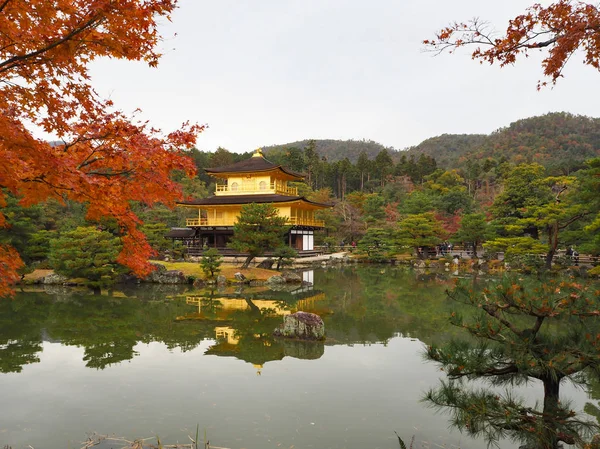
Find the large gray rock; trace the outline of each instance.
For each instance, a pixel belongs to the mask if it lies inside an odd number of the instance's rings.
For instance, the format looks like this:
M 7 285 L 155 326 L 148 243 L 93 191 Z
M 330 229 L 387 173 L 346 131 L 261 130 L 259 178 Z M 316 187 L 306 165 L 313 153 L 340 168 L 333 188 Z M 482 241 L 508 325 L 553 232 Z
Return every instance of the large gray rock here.
M 269 277 L 266 282 L 268 283 L 266 284 L 272 285 L 285 284 L 285 281 L 283 277 L 278 275 L 276 275 Z
M 274 334 L 279 336 L 304 340 L 323 340 L 325 335 L 324 323 L 320 316 L 310 313 L 300 311 L 283 317 L 283 325 L 275 330 Z
M 268 258 L 264 260 L 257 265 L 257 268 L 267 269 L 271 269 L 275 262 L 275 260 L 271 258 Z
M 282 272 L 281 276 L 287 284 L 288 283 L 302 283 L 302 277 L 296 273 L 292 272 Z
M 187 279 L 182 271 L 176 270 L 167 270 L 163 265 L 159 264 L 153 264 L 156 268 L 144 281 L 153 283 L 164 284 L 174 284 L 187 283 Z
M 223 275 L 218 275 L 216 281 L 217 281 L 217 285 L 222 286 L 226 285 L 227 281 L 226 277 Z
M 200 288 L 204 287 L 205 283 L 202 279 L 201 279 L 198 278 L 193 281 L 193 287 L 196 288 Z
M 42 283 L 48 285 L 63 285 L 68 279 L 67 277 L 56 273 L 52 273 L 44 277 Z
M 239 282 L 246 282 L 247 280 L 246 276 L 240 272 L 236 272 L 234 275 L 235 279 Z

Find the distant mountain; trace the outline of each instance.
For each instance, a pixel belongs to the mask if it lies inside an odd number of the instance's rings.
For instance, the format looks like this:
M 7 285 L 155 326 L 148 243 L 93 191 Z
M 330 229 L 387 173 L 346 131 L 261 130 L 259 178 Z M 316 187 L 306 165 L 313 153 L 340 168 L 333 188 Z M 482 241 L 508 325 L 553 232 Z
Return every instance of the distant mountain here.
M 315 148 L 319 156 L 326 158 L 328 162 L 333 162 L 347 158 L 353 163 L 356 163 L 361 152 L 365 151 L 367 155 L 370 159 L 374 159 L 380 151 L 386 148 L 386 147 L 376 142 L 364 140 L 360 141 L 352 140 L 334 140 L 330 139 L 320 140 L 315 140 Z M 262 148 L 268 158 L 269 153 L 276 153 L 293 148 L 304 149 L 310 140 L 306 140 L 298 141 L 280 145 L 267 146 Z M 387 149 L 392 157 L 399 152 L 393 149 L 388 148 Z
M 433 156 L 441 167 L 456 168 L 462 166 L 467 159 L 482 160 L 489 158 L 499 159 L 504 158 L 516 163 L 525 162 L 536 162 L 549 167 L 557 168 L 564 167 L 566 171 L 577 166 L 584 160 L 600 156 L 600 119 L 560 112 L 520 120 L 512 123 L 507 127 L 499 129 L 489 135 L 444 135 L 428 139 L 416 146 L 408 149 L 408 155 L 412 154 L 416 157 L 423 153 Z
M 361 152 L 365 151 L 370 159 L 374 159 L 381 150 L 386 149 L 396 162 L 404 155 L 418 159 L 421 153 L 435 158 L 439 167 L 451 169 L 463 166 L 466 160 L 505 159 L 515 162 L 537 162 L 548 167 L 559 168 L 566 172 L 580 165 L 582 161 L 595 157 L 600 157 L 600 119 L 560 112 L 535 117 L 519 120 L 488 135 L 476 134 L 446 134 L 424 140 L 420 144 L 402 151 L 386 147 L 374 141 L 336 140 L 315 140 L 317 154 L 331 162 L 348 158 L 352 163 L 356 162 Z M 302 150 L 310 140 L 304 140 L 280 145 L 269 146 L 262 149 L 267 153 L 278 154 L 291 148 Z
M 439 167 L 452 167 L 456 166 L 458 161 L 465 156 L 473 153 L 479 150 L 490 136 L 478 134 L 444 134 L 439 136 L 427 139 L 416 146 L 409 148 L 405 154 L 409 157 L 413 154 L 417 160 L 421 153 L 435 158 Z

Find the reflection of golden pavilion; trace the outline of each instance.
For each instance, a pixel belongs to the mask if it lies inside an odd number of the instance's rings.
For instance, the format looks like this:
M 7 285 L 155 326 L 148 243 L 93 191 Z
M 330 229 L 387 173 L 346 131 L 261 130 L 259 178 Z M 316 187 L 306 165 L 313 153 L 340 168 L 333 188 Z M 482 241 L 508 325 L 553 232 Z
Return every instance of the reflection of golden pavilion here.
M 214 303 L 219 303 L 220 309 L 224 311 L 237 311 L 250 310 L 251 308 L 247 301 L 245 299 L 233 298 L 223 298 L 225 297 L 207 299 L 206 297 L 198 296 L 187 296 L 186 299 L 187 304 L 198 306 L 198 312 L 201 313 L 203 308 L 203 300 L 206 308 L 214 308 Z M 258 307 L 261 311 L 267 309 L 274 311 L 278 315 L 284 315 L 289 314 L 292 312 L 281 307 L 281 303 L 274 300 L 252 299 L 252 303 Z
M 235 345 L 239 343 L 239 337 L 235 336 L 235 331 L 232 327 L 226 326 L 217 326 L 215 328 L 216 340 L 222 340 L 226 341 L 229 345 Z
M 203 308 L 213 311 L 217 303 L 219 310 L 226 313 L 228 311 L 241 311 L 252 309 L 247 300 L 238 298 L 232 298 L 222 297 L 209 299 L 203 296 L 186 296 L 186 303 L 190 305 L 194 305 L 198 306 L 198 313 L 202 313 Z M 309 297 L 297 301 L 294 309 L 285 308 L 281 301 L 264 299 L 252 299 L 251 302 L 262 311 L 267 310 L 273 313 L 281 316 L 290 314 L 298 310 L 307 311 L 313 308 L 316 302 L 325 298 L 325 293 L 317 293 Z

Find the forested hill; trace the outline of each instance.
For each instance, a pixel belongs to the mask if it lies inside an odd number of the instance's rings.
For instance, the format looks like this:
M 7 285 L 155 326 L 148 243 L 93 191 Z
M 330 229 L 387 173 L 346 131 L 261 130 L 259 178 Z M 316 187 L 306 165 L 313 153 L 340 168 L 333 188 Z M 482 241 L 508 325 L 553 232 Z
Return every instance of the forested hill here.
M 417 157 L 423 153 L 435 158 L 439 166 L 447 168 L 459 168 L 467 159 L 480 160 L 491 158 L 498 160 L 504 158 L 513 162 L 537 162 L 548 167 L 556 168 L 563 167 L 568 171 L 584 160 L 600 156 L 600 119 L 580 116 L 562 112 L 519 120 L 488 135 L 444 135 L 426 140 L 420 144 L 408 150 L 408 154 Z
M 413 156 L 417 159 L 423 154 L 435 158 L 438 166 L 449 169 L 462 167 L 467 160 L 504 159 L 517 163 L 522 162 L 537 162 L 548 167 L 569 171 L 575 168 L 584 160 L 600 156 L 600 119 L 560 112 L 556 112 L 517 121 L 488 135 L 476 134 L 446 134 L 430 138 L 406 151 L 398 151 L 373 141 L 363 140 L 314 140 L 315 150 L 320 157 L 325 157 L 328 162 L 333 162 L 348 158 L 352 163 L 356 163 L 361 152 L 365 152 L 369 159 L 373 160 L 381 150 L 386 149 L 394 161 L 398 162 L 402 155 Z M 312 141 L 305 140 L 279 145 L 264 147 L 265 152 L 276 159 L 286 153 L 292 148 L 303 150 Z
M 478 134 L 444 134 L 439 136 L 427 139 L 416 146 L 411 148 L 406 152 L 407 156 L 414 155 L 417 159 L 422 154 L 430 156 L 436 159 L 437 165 L 441 167 L 450 167 L 455 168 L 459 160 L 483 147 L 489 136 Z
M 374 159 L 385 147 L 377 142 L 364 140 L 341 140 L 326 139 L 322 140 L 314 140 L 316 153 L 321 157 L 325 157 L 328 162 L 333 162 L 347 158 L 353 163 L 356 163 L 360 154 L 364 151 L 369 159 Z M 311 141 L 307 140 L 298 141 L 280 145 L 266 146 L 262 148 L 266 155 L 278 155 L 283 152 L 287 152 L 291 148 L 297 148 L 301 150 L 308 146 Z M 394 149 L 386 148 L 393 158 L 398 152 Z

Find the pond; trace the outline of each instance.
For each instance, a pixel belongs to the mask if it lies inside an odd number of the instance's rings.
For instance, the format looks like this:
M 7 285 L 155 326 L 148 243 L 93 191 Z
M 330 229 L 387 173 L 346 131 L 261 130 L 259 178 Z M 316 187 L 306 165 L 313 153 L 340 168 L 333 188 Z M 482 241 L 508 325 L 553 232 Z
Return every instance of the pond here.
M 486 445 L 448 427 L 448 415 L 438 414 L 420 401 L 425 391 L 439 382 L 440 370 L 422 359 L 424 345 L 443 341 L 460 334 L 446 319 L 454 306 L 443 293 L 454 281 L 446 274 L 428 274 L 392 267 L 371 266 L 313 270 L 303 273 L 314 285 L 274 291 L 264 287 L 203 290 L 174 286 L 138 286 L 97 296 L 60 287 L 19 292 L 13 300 L 0 299 L 0 447 L 47 449 L 79 448 L 87 433 L 112 434 L 130 439 L 159 436 L 166 444 L 187 443 L 198 427 L 213 445 L 234 449 L 317 448 L 354 449 L 399 448 L 396 432 L 408 442 L 414 434 L 417 447 L 480 448 Z M 327 339 L 324 343 L 283 341 L 270 336 L 284 315 L 297 309 L 317 313 L 325 320 Z M 584 390 L 567 387 L 561 391 L 576 403 L 578 410 L 595 403 Z M 531 384 L 524 393 L 541 398 L 540 385 Z M 501 448 L 515 447 L 502 441 Z

